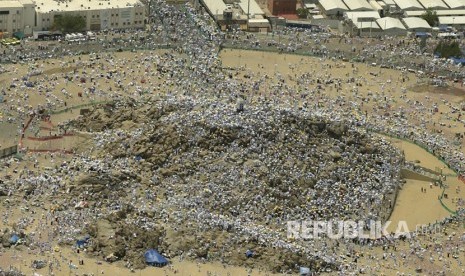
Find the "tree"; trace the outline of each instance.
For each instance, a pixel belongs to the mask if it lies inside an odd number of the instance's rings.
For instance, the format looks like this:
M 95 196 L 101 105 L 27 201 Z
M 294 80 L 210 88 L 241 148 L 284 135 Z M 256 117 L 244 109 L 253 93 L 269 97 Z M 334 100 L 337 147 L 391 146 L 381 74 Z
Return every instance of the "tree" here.
M 437 26 L 439 22 L 438 16 L 436 12 L 432 8 L 428 8 L 420 17 L 427 21 L 428 24 L 432 27 Z
M 307 17 L 309 13 L 307 9 L 303 8 L 300 8 L 296 10 L 296 12 L 299 18 L 307 18 Z
M 67 14 L 64 14 L 60 15 L 56 15 L 54 19 L 54 23 L 53 24 L 52 29 L 62 31 L 60 32 L 67 33 L 80 32 L 85 30 L 86 26 L 86 21 L 83 17 L 79 15 Z
M 455 57 L 459 58 L 464 55 L 461 51 L 459 43 L 456 41 L 440 41 L 438 45 L 436 47 L 434 52 L 437 53 L 443 58 Z

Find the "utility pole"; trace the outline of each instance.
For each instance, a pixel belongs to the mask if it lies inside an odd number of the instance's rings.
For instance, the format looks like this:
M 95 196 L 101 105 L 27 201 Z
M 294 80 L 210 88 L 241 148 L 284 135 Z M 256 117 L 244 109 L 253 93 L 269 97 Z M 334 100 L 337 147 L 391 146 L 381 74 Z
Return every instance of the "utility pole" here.
M 249 26 L 250 12 L 250 0 L 248 0 L 247 11 L 247 31 L 249 30 Z
M 370 24 L 370 39 L 372 37 L 371 33 L 372 31 L 372 27 L 373 19 L 371 19 Z
M 250 11 L 249 13 L 250 9 L 249 11 L 250 7 L 250 0 L 248 0 L 247 13 L 247 18 L 249 21 L 250 17 Z

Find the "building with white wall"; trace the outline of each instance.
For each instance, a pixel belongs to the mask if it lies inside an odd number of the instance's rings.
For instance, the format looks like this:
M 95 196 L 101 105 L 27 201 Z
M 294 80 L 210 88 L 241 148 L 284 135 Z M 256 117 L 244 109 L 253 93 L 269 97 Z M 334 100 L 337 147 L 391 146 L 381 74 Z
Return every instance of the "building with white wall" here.
M 137 28 L 143 28 L 145 23 L 145 6 L 138 0 L 33 0 L 0 0 L 0 32 L 12 34 L 16 32 L 22 32 L 27 35 L 31 35 L 33 30 L 40 31 L 47 31 L 54 25 L 54 19 L 58 16 L 66 14 L 80 15 L 86 20 L 86 30 L 103 30 Z
M 53 26 L 54 18 L 58 15 L 68 14 L 81 15 L 86 21 L 86 30 L 95 30 L 137 28 L 141 28 L 144 26 L 145 12 L 145 6 L 138 0 L 79 0 L 62 1 L 50 0 L 35 0 L 36 8 L 36 19 L 35 30 L 47 30 Z
M 10 1 L 0 1 L 0 32 L 4 33 L 27 32 L 32 32 L 32 28 L 34 23 L 34 3 L 30 0 L 14 0 Z

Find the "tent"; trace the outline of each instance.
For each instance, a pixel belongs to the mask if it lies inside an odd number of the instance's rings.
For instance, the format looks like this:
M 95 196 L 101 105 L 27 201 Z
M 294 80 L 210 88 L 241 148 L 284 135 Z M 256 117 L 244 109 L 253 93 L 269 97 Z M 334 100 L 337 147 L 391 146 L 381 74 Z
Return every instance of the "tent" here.
M 14 234 L 13 234 L 9 240 L 11 244 L 16 244 L 19 240 L 20 239 L 18 235 Z
M 158 253 L 158 251 L 154 249 L 150 249 L 146 251 L 144 255 L 146 263 L 153 266 L 160 267 L 164 266 L 168 264 L 168 260 Z
M 300 267 L 299 270 L 299 275 L 302 276 L 306 276 L 310 275 L 310 268 L 306 267 Z
M 344 12 L 349 10 L 342 0 L 327 0 L 323 1 L 319 1 L 319 3 L 324 11 L 325 14 L 329 16 L 332 15 L 339 15 L 343 13 Z
M 427 21 L 421 18 L 417 17 L 407 17 L 402 19 L 405 25 L 409 31 L 414 32 L 429 32 L 433 29 L 431 27 L 427 22 Z
M 13 33 L 13 36 L 21 40 L 25 37 L 25 34 L 22 32 L 21 31 Z
M 91 237 L 87 235 L 83 238 L 79 239 L 76 240 L 76 247 L 78 247 L 78 248 L 86 246 L 90 238 Z

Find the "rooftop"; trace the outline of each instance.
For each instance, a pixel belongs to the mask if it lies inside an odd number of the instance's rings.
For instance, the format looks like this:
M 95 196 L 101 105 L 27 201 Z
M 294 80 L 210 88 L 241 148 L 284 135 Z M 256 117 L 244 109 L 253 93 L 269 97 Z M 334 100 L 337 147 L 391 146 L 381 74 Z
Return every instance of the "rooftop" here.
M 420 4 L 424 6 L 426 10 L 428 8 L 439 9 L 447 9 L 449 8 L 443 1 L 439 0 L 419 0 Z
M 400 20 L 396 18 L 389 17 L 385 17 L 376 20 L 378 24 L 383 30 L 396 29 L 400 29 L 404 30 L 406 29 Z
M 139 0 L 124 0 L 120 1 L 116 0 L 71 0 L 67 1 L 47 0 L 35 0 L 36 8 L 37 12 L 47 13 L 53 11 L 68 11 L 91 10 L 102 10 L 106 9 L 119 8 L 139 6 L 143 6 Z
M 215 16 L 219 15 L 223 15 L 223 11 L 227 9 L 227 7 L 225 3 L 221 0 L 205 0 L 202 2 L 204 2 L 210 12 Z
M 245 14 L 247 14 L 248 10 L 250 15 L 255 14 L 264 14 L 264 13 L 259 6 L 255 0 L 249 0 L 251 1 L 245 0 L 241 0 L 239 3 L 240 8 L 241 8 Z
M 418 2 L 415 0 L 394 0 L 398 7 L 402 10 L 424 10 L 423 6 Z
M 421 18 L 417 17 L 408 17 L 402 19 L 408 29 L 416 29 L 420 28 L 425 29 L 431 29 L 431 27 L 427 22 L 427 21 Z
M 0 3 L 0 8 L 21 8 L 24 6 L 18 1 L 7 1 L 1 0 Z
M 320 0 L 319 2 L 322 7 L 327 11 L 334 10 L 341 10 L 345 11 L 349 10 L 342 0 L 323 0 L 325 1 Z
M 344 0 L 344 2 L 348 8 L 352 11 L 373 10 L 372 6 L 365 0 Z

